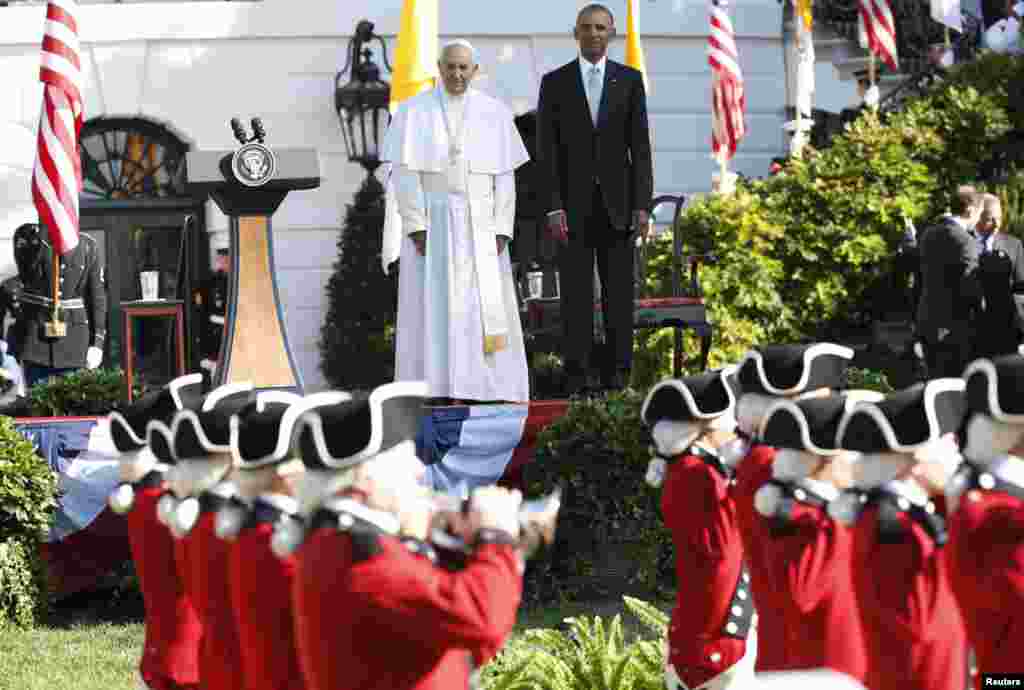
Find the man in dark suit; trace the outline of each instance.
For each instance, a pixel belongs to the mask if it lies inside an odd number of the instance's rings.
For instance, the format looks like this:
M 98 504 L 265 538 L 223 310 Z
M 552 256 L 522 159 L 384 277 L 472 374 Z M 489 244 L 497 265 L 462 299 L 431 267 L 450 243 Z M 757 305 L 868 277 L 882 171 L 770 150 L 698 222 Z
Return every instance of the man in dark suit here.
M 981 196 L 971 187 L 961 187 L 953 198 L 950 215 L 942 218 L 938 224 L 926 230 L 918 240 L 922 289 L 917 311 L 917 334 L 923 343 L 929 378 L 946 377 L 959 377 L 972 355 L 971 346 L 982 296 L 978 275 L 980 248 L 975 227 L 981 213 Z
M 982 202 L 982 211 L 977 227 L 980 254 L 979 263 L 979 276 L 983 290 L 985 305 L 975 337 L 975 357 L 993 357 L 1017 352 L 1024 326 L 1024 295 L 1013 294 L 1014 283 L 1024 283 L 1024 246 L 1018 238 L 999 232 L 1002 216 L 1001 202 L 997 196 L 985 193 Z
M 594 374 L 599 371 L 605 388 L 620 389 L 627 385 L 632 358 L 634 232 L 646 230 L 653 188 L 651 149 L 643 75 L 639 71 L 607 59 L 607 46 L 615 34 L 613 14 L 603 5 L 589 4 L 579 11 L 574 31 L 581 57 L 545 75 L 541 81 L 538 111 L 538 152 L 542 210 L 546 211 L 548 232 L 560 240 L 561 311 L 564 333 L 563 353 L 570 392 L 578 392 L 594 384 Z M 595 256 L 601 285 L 606 341 L 606 361 L 592 362 L 593 338 L 594 270 Z

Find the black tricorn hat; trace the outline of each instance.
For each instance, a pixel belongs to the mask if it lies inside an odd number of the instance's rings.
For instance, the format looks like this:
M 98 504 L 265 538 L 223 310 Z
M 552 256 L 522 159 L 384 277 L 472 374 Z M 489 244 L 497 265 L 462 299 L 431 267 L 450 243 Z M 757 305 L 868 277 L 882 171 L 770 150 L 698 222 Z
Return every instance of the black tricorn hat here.
M 347 469 L 405 442 L 414 441 L 421 423 L 428 388 L 425 382 L 404 381 L 382 385 L 374 390 L 366 397 L 320 408 L 303 414 L 296 426 L 295 437 L 296 449 L 308 470 Z
M 739 366 L 738 378 L 744 393 L 759 393 L 776 396 L 793 395 L 822 388 L 836 389 L 844 387 L 846 370 L 855 353 L 850 348 L 830 343 L 814 343 L 799 345 L 770 345 L 749 351 Z
M 643 403 L 641 410 L 641 420 L 649 427 L 662 420 L 683 421 L 709 421 L 733 410 L 740 393 L 739 384 L 735 377 L 737 367 L 733 366 L 679 379 L 666 379 L 653 386 Z
M 968 365 L 963 374 L 966 385 L 969 412 L 985 414 L 1005 424 L 1024 424 L 1024 357 L 1016 353 L 991 359 L 978 359 Z
M 205 397 L 199 411 L 183 410 L 176 415 L 171 425 L 172 442 L 172 452 L 177 461 L 204 457 L 213 454 L 230 452 L 230 419 L 255 398 L 256 393 L 251 382 L 225 384 L 213 390 Z
M 844 451 L 837 443 L 837 431 L 844 414 L 852 409 L 858 401 L 880 401 L 884 396 L 870 391 L 851 391 L 847 393 L 835 393 L 827 396 L 798 400 L 780 399 L 767 410 L 763 424 L 762 442 L 770 446 L 804 451 L 823 456 L 836 455 Z
M 303 414 L 321 407 L 340 404 L 352 400 L 351 394 L 338 391 L 321 392 L 304 397 L 289 393 L 269 391 L 259 393 L 256 398 L 231 419 L 231 440 L 230 445 L 235 465 L 241 469 L 255 469 L 281 463 L 291 457 L 292 441 L 296 424 Z
M 115 409 L 108 416 L 112 441 L 119 452 L 128 452 L 138 450 L 147 445 L 147 425 L 152 421 L 170 422 L 176 413 L 185 409 L 198 409 L 202 400 L 202 374 L 191 374 L 174 379 L 161 389 L 146 395 L 129 405 Z
M 918 384 L 887 396 L 877 403 L 859 403 L 841 420 L 837 434 L 837 443 L 844 449 L 865 453 L 912 452 L 948 433 L 957 433 L 963 424 L 967 409 L 967 399 L 964 380 L 957 378 L 941 378 Z

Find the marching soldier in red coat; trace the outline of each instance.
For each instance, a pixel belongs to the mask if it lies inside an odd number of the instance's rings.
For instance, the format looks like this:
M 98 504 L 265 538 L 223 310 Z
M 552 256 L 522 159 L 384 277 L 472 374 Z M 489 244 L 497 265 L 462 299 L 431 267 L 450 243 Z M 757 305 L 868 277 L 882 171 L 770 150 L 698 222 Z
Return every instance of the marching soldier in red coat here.
M 775 449 L 760 439 L 765 413 L 781 398 L 797 399 L 829 394 L 833 390 L 844 386 L 846 369 L 854 353 L 851 349 L 828 343 L 816 343 L 807 345 L 771 345 L 749 352 L 741 363 L 737 376 L 743 392 L 737 407 L 737 431 L 749 444 L 745 455 L 737 467 L 734 491 L 737 515 L 758 618 L 757 672 L 796 669 L 807 641 L 797 637 L 787 626 L 791 604 L 788 595 L 777 583 L 770 546 L 760 538 L 759 527 L 764 517 L 754 508 L 757 492 L 772 478 Z
M 305 686 L 299 663 L 294 634 L 295 626 L 292 605 L 292 585 L 295 569 L 294 556 L 274 548 L 275 526 L 296 519 L 299 508 L 294 496 L 304 469 L 302 462 L 290 454 L 294 424 L 303 413 L 322 405 L 337 404 L 351 398 L 347 393 L 329 392 L 302 397 L 290 393 L 269 391 L 257 394 L 256 399 L 231 420 L 231 449 L 235 462 L 234 480 L 241 502 L 224 508 L 217 516 L 217 532 L 220 537 L 233 542 L 228 559 L 229 579 L 232 605 L 239 634 L 241 657 L 247 690 L 304 690 Z
M 298 564 L 294 587 L 300 658 L 308 690 L 451 690 L 468 687 L 473 667 L 482 665 L 496 654 L 513 628 L 521 595 L 523 564 L 518 548 L 520 494 L 497 487 L 479 488 L 472 496 L 461 534 L 475 549 L 463 568 L 453 573 L 435 564 L 432 549 L 426 541 L 433 505 L 422 482 L 425 469 L 415 454 L 415 438 L 428 390 L 422 382 L 402 382 L 380 386 L 366 399 L 323 408 L 303 416 L 298 425 L 297 448 L 308 469 L 328 481 L 328 492 L 341 494 L 327 499 L 311 518 L 310 533 L 297 552 Z
M 967 410 L 963 379 L 940 378 L 897 392 L 876 403 L 861 402 L 842 419 L 836 440 L 843 448 L 864 454 L 854 466 L 857 496 L 847 518 L 854 521 L 853 577 L 861 612 L 868 653 L 868 676 L 865 684 L 873 690 L 962 690 L 967 684 L 967 642 L 963 621 L 948 578 L 944 489 L 962 461 L 956 440 Z
M 662 486 L 661 510 L 666 525 L 671 531 L 676 554 L 677 600 L 669 628 L 665 678 L 668 690 L 695 688 L 722 690 L 747 687 L 753 678 L 756 643 L 753 602 L 749 592 L 749 577 L 743 569 L 743 551 L 731 489 L 733 468 L 720 457 L 719 448 L 735 440 L 735 401 L 739 390 L 731 368 L 676 380 L 666 380 L 653 387 L 644 402 L 640 417 L 651 430 L 656 457 L 649 464 L 647 480 L 654 487 Z
M 755 494 L 752 533 L 772 577 L 778 596 L 773 599 L 784 618 L 783 627 L 793 644 L 787 647 L 786 664 L 792 669 L 831 668 L 863 682 L 867 664 L 864 637 L 850 571 L 853 541 L 853 530 L 831 518 L 827 509 L 852 482 L 852 453 L 839 449 L 834 440 L 843 412 L 859 400 L 879 400 L 884 396 L 868 391 L 849 391 L 800 400 L 778 400 L 766 413 L 760 440 L 776 449 L 770 473 Z
M 954 593 L 959 601 L 969 639 L 977 660 L 976 688 L 982 688 L 981 673 L 1018 673 L 1023 668 L 1021 654 L 1024 649 L 1024 478 L 1024 400 L 1019 382 L 1024 374 L 1024 359 L 1016 354 L 992 359 L 976 360 L 964 371 L 970 415 L 964 454 L 967 459 L 947 490 L 950 512 L 947 563 Z
M 208 394 L 198 412 L 186 410 L 176 414 L 167 439 L 177 464 L 170 480 L 177 496 L 187 496 L 177 504 L 168 522 L 173 535 L 184 542 L 186 559 L 186 586 L 203 626 L 203 638 L 200 653 L 200 678 L 202 690 L 240 690 L 246 687 L 242 669 L 237 627 L 235 623 L 228 580 L 228 555 L 230 544 L 215 536 L 216 513 L 235 500 L 236 488 L 229 480 L 232 469 L 232 457 L 230 451 L 230 419 L 255 397 L 250 383 L 222 385 Z
M 146 610 L 144 646 L 138 673 L 149 690 L 191 690 L 198 687 L 198 652 L 202 629 L 177 570 L 176 561 L 180 556 L 180 547 L 157 519 L 156 504 L 165 489 L 165 477 L 168 467 L 153 454 L 146 438 L 146 427 L 150 421 L 169 421 L 178 410 L 197 406 L 201 396 L 201 375 L 190 375 L 174 379 L 165 388 L 109 415 L 112 442 L 120 453 L 120 483 L 109 500 L 113 511 L 126 515 L 133 559 Z

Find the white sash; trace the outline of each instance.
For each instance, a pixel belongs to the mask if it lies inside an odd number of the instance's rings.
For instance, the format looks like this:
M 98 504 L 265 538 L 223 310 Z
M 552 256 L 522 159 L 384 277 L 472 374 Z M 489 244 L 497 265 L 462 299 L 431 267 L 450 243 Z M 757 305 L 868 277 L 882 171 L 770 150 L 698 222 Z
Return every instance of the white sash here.
M 503 296 L 500 267 L 496 244 L 492 236 L 474 227 L 473 199 L 465 153 L 466 134 L 470 103 L 469 92 L 465 94 L 461 130 L 453 134 L 442 91 L 438 89 L 437 93 L 448 141 L 448 166 L 446 172 L 450 193 L 465 193 L 467 198 L 475 268 L 482 311 L 482 321 L 484 333 L 483 349 L 485 353 L 493 353 L 508 347 L 509 326 Z

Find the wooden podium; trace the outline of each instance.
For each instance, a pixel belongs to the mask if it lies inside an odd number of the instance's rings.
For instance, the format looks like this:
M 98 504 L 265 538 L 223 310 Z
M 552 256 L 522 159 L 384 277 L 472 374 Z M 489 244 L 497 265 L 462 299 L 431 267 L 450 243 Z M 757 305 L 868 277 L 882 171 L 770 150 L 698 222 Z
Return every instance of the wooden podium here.
M 214 386 L 237 382 L 251 382 L 257 390 L 277 389 L 303 393 L 303 384 L 289 344 L 276 282 L 271 218 L 290 191 L 318 188 L 321 183 L 318 154 L 314 149 L 291 149 L 272 151 L 262 143 L 262 136 L 244 141 L 236 128 L 241 147 L 234 151 L 200 151 L 187 153 L 187 181 L 189 190 L 211 197 L 230 220 L 230 271 L 227 309 L 218 366 L 213 381 Z

